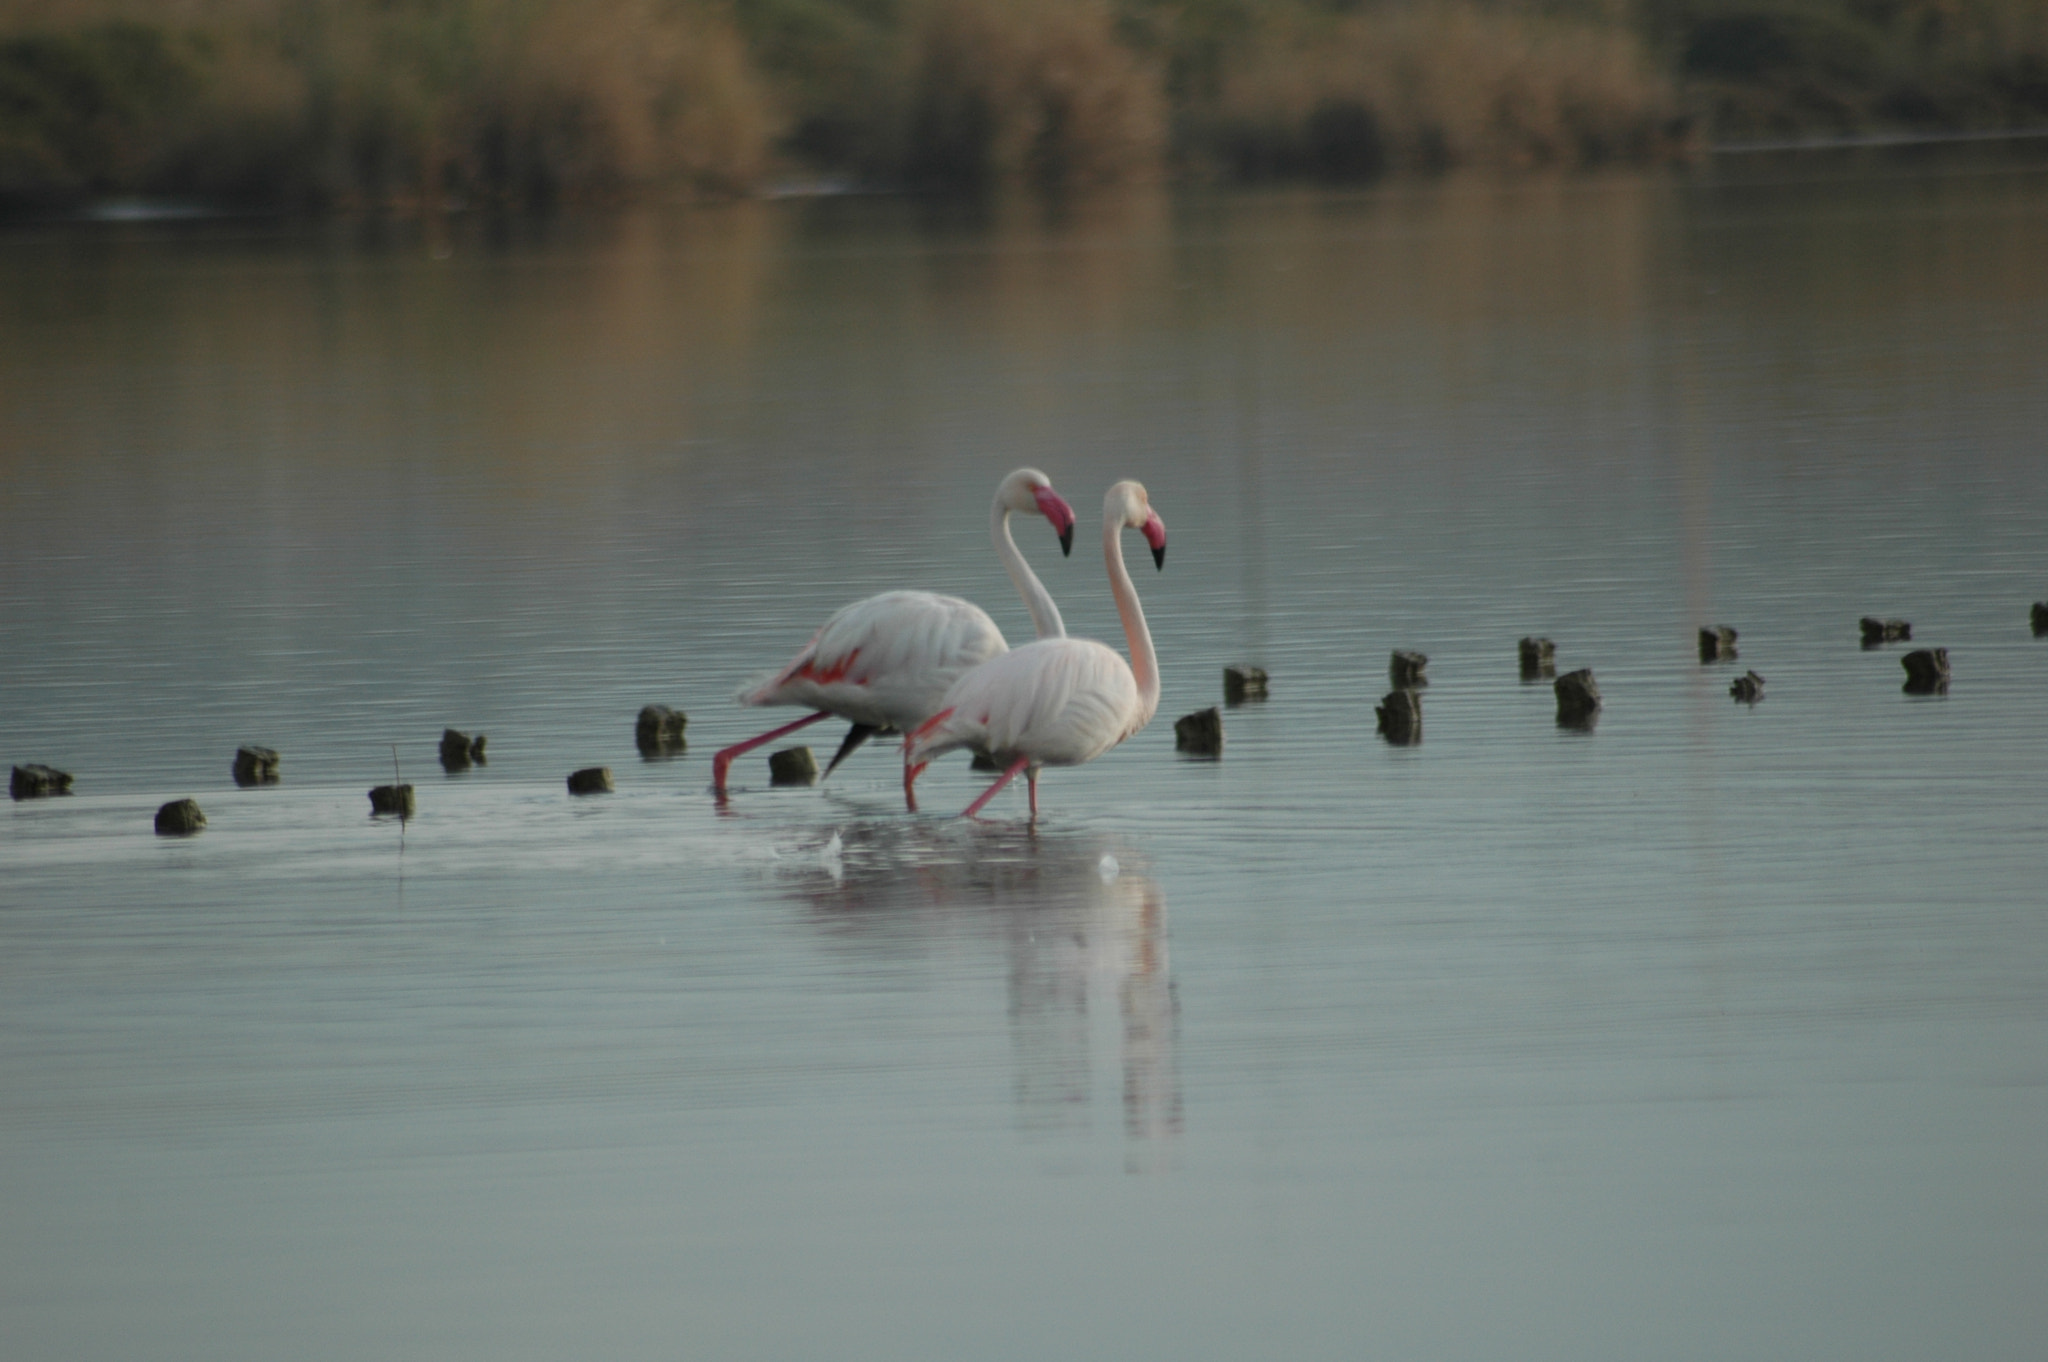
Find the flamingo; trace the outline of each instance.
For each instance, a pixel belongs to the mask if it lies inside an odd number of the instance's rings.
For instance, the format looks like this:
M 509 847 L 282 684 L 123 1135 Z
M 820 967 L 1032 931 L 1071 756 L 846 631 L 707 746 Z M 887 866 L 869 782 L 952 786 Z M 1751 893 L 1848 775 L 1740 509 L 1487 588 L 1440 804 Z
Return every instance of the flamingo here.
M 964 599 L 919 591 L 891 591 L 857 601 L 835 612 L 779 674 L 738 697 L 746 706 L 805 705 L 816 712 L 716 753 L 713 763 L 714 791 L 723 798 L 731 762 L 745 752 L 834 714 L 853 725 L 826 769 L 825 776 L 873 734 L 883 731 L 907 732 L 936 711 L 948 687 L 967 670 L 1008 650 L 1000 630 L 983 610 Z M 1008 522 L 1013 511 L 1042 513 L 1058 533 L 1063 553 L 1070 554 L 1075 514 L 1042 471 L 1021 467 L 1001 481 L 991 507 L 991 534 L 995 549 L 1024 601 L 1040 638 L 1064 636 L 1065 627 L 1057 607 L 1013 541 Z M 914 772 L 905 771 L 905 800 L 915 812 Z
M 1129 663 L 1103 643 L 1061 636 L 1044 638 L 995 657 L 961 676 L 946 693 L 938 713 L 908 733 L 904 746 L 907 786 L 933 758 L 964 746 L 993 755 L 1004 771 L 961 815 L 971 817 L 1020 772 L 1027 773 L 1032 818 L 1037 818 L 1037 771 L 1042 765 L 1065 766 L 1087 763 L 1145 727 L 1156 711 L 1161 689 L 1156 656 L 1138 596 L 1124 562 L 1120 535 L 1123 528 L 1141 529 L 1151 548 L 1156 567 L 1163 568 L 1167 533 L 1142 484 L 1123 480 L 1109 489 L 1104 502 L 1104 551 L 1110 582 L 1130 651 Z

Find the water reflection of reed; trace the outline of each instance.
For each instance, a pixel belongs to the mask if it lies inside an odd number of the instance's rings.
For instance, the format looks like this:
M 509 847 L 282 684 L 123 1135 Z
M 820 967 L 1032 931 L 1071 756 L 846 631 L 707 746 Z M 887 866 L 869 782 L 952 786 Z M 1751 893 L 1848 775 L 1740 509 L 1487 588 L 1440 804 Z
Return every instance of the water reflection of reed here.
M 256 246 L 224 233 L 174 240 L 137 233 L 59 249 L 65 265 L 91 258 L 90 268 L 0 268 L 0 294 L 37 324 L 0 333 L 0 467 L 12 462 L 20 430 L 42 430 L 30 451 L 104 467 L 120 449 L 138 466 L 203 448 L 238 478 L 259 482 L 286 472 L 320 479 L 322 514 L 332 516 L 335 489 L 371 479 L 458 479 L 479 521 L 518 505 L 576 506 L 593 486 L 638 482 L 683 454 L 707 407 L 744 383 L 756 346 L 761 290 L 773 275 L 789 216 L 764 203 L 688 212 L 638 212 L 531 222 L 471 217 L 423 225 L 375 219 Z M 17 379 L 32 366 L 90 374 L 106 354 L 135 351 L 178 357 L 146 390 L 91 404 Z
M 1084 1132 L 1091 1123 L 1098 1050 L 1113 1046 L 1120 1073 L 1121 1118 L 1126 1137 L 1156 1150 L 1180 1131 L 1183 1118 L 1176 1064 L 1177 1000 L 1170 968 L 1165 897 L 1157 881 L 1133 867 L 1137 853 L 1114 838 L 978 831 L 963 841 L 958 829 L 927 824 L 877 823 L 842 826 L 837 843 L 791 886 L 819 929 L 858 949 L 901 957 L 927 954 L 938 937 L 962 929 L 1001 940 L 1004 949 L 1018 1121 L 1027 1132 Z M 1101 1019 L 1115 1017 L 1114 1040 Z

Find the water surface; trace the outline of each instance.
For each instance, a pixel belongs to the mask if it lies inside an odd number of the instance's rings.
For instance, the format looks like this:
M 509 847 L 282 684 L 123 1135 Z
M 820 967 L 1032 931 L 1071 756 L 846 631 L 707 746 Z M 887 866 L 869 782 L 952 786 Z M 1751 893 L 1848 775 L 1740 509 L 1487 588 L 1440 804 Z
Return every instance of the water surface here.
M 2040 887 L 2048 654 L 2026 614 L 2047 593 L 2048 177 L 2038 159 L 1733 162 L 1685 179 L 1634 176 L 953 210 L 892 200 L 786 202 L 521 225 L 127 224 L 13 229 L 0 247 L 0 689 L 3 755 L 74 771 L 76 796 L 0 808 L 0 1335 L 10 1357 L 1690 1357 L 2019 1358 L 2038 1348 L 2048 1216 L 2048 938 Z M 926 775 L 924 814 L 902 812 L 894 753 L 876 742 L 817 790 L 771 789 L 755 756 L 723 810 L 708 796 L 709 753 L 769 725 L 729 699 L 851 597 L 904 585 L 969 595 L 1019 641 L 1030 626 L 985 541 L 992 486 L 1020 463 L 1042 466 L 1083 513 L 1071 561 L 1038 523 L 1017 530 L 1077 634 L 1118 636 L 1090 526 L 1111 480 L 1142 478 L 1172 534 L 1166 570 L 1138 572 L 1166 683 L 1158 722 L 1091 768 L 1047 773 L 1038 825 L 1005 793 L 978 826 L 948 820 L 983 780 L 956 757 Z M 1608 703 L 1591 732 L 1559 728 L 1550 689 L 1516 674 L 1522 634 L 1595 671 Z M 1272 698 L 1229 710 L 1221 761 L 1176 756 L 1170 720 L 1219 701 L 1222 665 L 1266 665 Z M 1898 648 L 1860 649 L 1859 615 L 1900 615 L 1954 660 L 1948 695 L 1905 696 Z M 1372 732 L 1391 648 L 1430 654 L 1423 742 L 1394 748 Z M 642 762 L 631 725 L 649 701 L 690 711 L 688 752 Z M 228 763 L 243 741 L 284 752 L 282 786 L 235 791 Z M 444 776 L 433 754 L 444 725 L 490 734 L 489 765 Z M 191 794 L 210 816 L 197 839 L 156 839 L 152 810 Z M 421 803 L 407 826 L 366 816 L 395 762 Z M 1701 666 L 1692 635 L 1709 622 L 1741 630 L 1739 664 Z M 610 764 L 617 793 L 573 801 L 566 773 Z M 1753 665 L 1767 698 L 1735 705 L 1727 681 Z

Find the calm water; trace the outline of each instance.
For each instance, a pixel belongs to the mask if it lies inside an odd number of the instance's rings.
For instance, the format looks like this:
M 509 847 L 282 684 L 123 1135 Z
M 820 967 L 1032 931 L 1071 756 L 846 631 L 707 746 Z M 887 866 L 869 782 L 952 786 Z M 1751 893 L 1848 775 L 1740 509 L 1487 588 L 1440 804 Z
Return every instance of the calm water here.
M 2025 620 L 2048 581 L 2048 164 L 1952 159 L 1725 163 L 1695 177 L 1403 186 L 1353 196 L 1149 197 L 975 216 L 892 201 L 784 202 L 510 228 L 235 224 L 14 228 L 0 242 L 0 753 L 74 771 L 76 797 L 0 807 L 0 1346 L 10 1358 L 2021 1358 L 2048 1332 L 2048 893 L 2048 649 Z M 1018 531 L 1076 634 L 1118 637 L 1089 525 L 1114 478 L 1144 479 L 1173 537 L 1166 570 L 1139 574 L 1166 678 L 1159 720 L 1091 768 L 1048 773 L 1035 831 L 1007 792 L 979 826 L 948 820 L 980 787 L 958 756 L 925 777 L 926 814 L 901 812 L 894 752 L 874 743 L 819 789 L 770 789 L 758 755 L 725 813 L 707 795 L 710 752 L 769 725 L 729 697 L 851 597 L 912 584 L 980 600 L 1016 642 L 1030 630 L 984 535 L 993 484 L 1016 464 L 1043 466 L 1083 513 L 1082 544 L 1062 561 L 1042 523 Z M 1594 732 L 1560 730 L 1548 687 L 1518 681 L 1514 642 L 1532 632 L 1597 674 L 1608 704 Z M 1221 666 L 1267 665 L 1272 698 L 1231 710 L 1222 761 L 1177 758 L 1170 720 L 1219 700 Z M 1423 743 L 1391 748 L 1371 722 L 1393 647 L 1431 655 Z M 1859 649 L 1856 618 L 1900 615 L 1956 669 L 1946 697 L 1904 696 L 1898 648 Z M 690 711 L 688 754 L 641 762 L 632 717 L 648 701 Z M 421 805 L 409 827 L 367 817 L 394 747 Z M 489 733 L 489 766 L 447 777 L 433 758 L 442 726 Z M 237 792 L 227 767 L 243 741 L 284 752 L 282 786 Z M 191 794 L 211 819 L 198 839 L 156 839 L 155 806 Z M 1741 667 L 1698 663 L 1694 630 L 1737 626 Z M 617 793 L 572 801 L 564 774 L 610 764 Z M 1769 680 L 1761 705 L 1731 703 L 1729 676 L 1752 665 Z

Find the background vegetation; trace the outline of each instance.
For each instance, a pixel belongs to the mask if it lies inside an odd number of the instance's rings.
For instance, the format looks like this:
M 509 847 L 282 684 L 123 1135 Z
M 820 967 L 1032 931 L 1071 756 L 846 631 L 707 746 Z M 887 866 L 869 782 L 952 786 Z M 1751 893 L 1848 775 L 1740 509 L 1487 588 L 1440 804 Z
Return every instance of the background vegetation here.
M 0 0 L 0 204 L 54 204 L 119 194 L 164 194 L 298 206 L 586 200 L 649 192 L 741 193 L 775 177 L 830 175 L 878 183 L 965 188 L 1007 181 L 1067 187 L 1156 175 L 1351 179 L 1456 165 L 1567 166 L 1683 155 L 1702 140 L 1903 129 L 1955 130 L 2048 123 L 2048 0 Z

